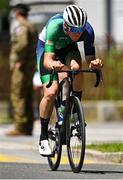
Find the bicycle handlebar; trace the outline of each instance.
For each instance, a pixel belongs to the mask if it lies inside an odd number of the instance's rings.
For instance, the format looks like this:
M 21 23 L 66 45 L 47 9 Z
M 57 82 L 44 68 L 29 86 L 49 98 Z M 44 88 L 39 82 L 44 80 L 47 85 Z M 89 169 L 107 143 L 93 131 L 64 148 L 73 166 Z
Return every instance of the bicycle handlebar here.
M 55 73 L 60 73 L 64 72 L 68 73 L 68 77 L 70 74 L 73 75 L 77 74 L 81 72 L 94 73 L 96 74 L 96 81 L 94 85 L 94 87 L 98 87 L 98 86 L 101 80 L 102 81 L 103 81 L 103 77 L 102 72 L 101 70 L 96 70 L 98 69 L 94 70 L 88 69 L 83 70 L 85 69 L 81 70 L 51 70 L 50 75 L 50 80 L 48 84 L 45 86 L 48 88 L 52 85 L 53 81 L 53 77 Z

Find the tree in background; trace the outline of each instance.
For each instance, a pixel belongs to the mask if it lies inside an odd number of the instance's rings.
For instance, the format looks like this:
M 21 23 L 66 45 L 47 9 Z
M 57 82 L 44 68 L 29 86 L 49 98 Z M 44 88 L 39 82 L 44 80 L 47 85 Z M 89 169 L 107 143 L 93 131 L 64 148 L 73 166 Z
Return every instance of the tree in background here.
M 8 15 L 9 7 L 9 0 L 0 0 L 0 31 L 5 30 L 3 29 L 8 29 L 7 25 L 8 27 L 8 21 L 7 23 L 8 19 L 7 21 L 8 17 L 7 19 Z
M 0 14 L 3 10 L 4 12 L 9 6 L 9 0 L 0 0 Z
M 10 76 L 9 71 L 8 59 L 9 49 L 9 24 L 8 20 L 9 6 L 9 0 L 0 0 L 0 83 L 1 81 L 0 86 L 0 101 L 3 96 L 3 99 L 7 97 L 8 97 L 9 91 L 8 93 L 9 89 L 9 76 Z M 6 79 L 5 77 L 6 75 Z M 8 85 L 6 85 L 7 83 Z M 2 78 L 3 77 L 5 78 Z

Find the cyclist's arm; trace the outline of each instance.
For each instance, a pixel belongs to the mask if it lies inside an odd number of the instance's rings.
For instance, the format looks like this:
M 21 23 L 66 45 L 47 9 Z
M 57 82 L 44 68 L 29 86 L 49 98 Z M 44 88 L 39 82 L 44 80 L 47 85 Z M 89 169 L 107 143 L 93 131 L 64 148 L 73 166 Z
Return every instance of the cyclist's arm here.
M 48 69 L 50 70 L 51 68 L 51 64 L 55 57 L 55 53 L 46 53 L 45 51 L 44 56 L 44 66 Z
M 101 69 L 103 66 L 103 62 L 102 60 L 98 58 L 96 60 L 95 52 L 95 48 L 94 41 L 95 37 L 94 33 L 93 28 L 89 25 L 88 33 L 87 34 L 84 42 L 85 58 L 89 67 L 89 68 L 94 69 Z
M 56 61 L 55 58 L 55 51 L 57 39 L 58 34 L 58 30 L 59 26 L 55 21 L 51 21 L 50 24 L 49 22 L 46 28 L 46 39 L 44 51 L 44 65 L 48 70 L 55 69 L 59 69 L 63 67 L 64 66 L 60 61 Z
M 61 61 L 56 61 L 55 58 L 55 53 L 44 53 L 44 65 L 48 70 L 55 69 L 59 70 L 60 69 L 65 65 L 60 62 Z
M 89 66 L 91 61 L 95 59 L 95 56 L 93 55 L 87 55 L 89 56 L 85 56 L 85 60 L 86 60 L 88 66 Z

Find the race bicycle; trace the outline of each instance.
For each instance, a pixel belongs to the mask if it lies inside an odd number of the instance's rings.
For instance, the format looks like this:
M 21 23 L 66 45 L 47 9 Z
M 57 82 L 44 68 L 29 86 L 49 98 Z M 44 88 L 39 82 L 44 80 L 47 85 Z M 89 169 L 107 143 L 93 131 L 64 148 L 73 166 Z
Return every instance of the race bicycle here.
M 67 73 L 67 77 L 65 77 L 60 83 L 58 78 L 58 88 L 59 86 L 57 97 L 56 97 L 54 106 L 55 112 L 53 117 L 51 123 L 49 123 L 48 132 L 48 138 L 50 146 L 52 150 L 52 154 L 51 155 L 46 158 L 48 158 L 48 162 L 51 169 L 52 170 L 57 170 L 59 166 L 61 158 L 62 152 L 62 145 L 66 145 L 69 162 L 70 165 L 73 172 L 76 173 L 80 172 L 81 169 L 83 165 L 85 153 L 86 139 L 86 126 L 83 107 L 82 108 L 82 104 L 78 98 L 73 93 L 73 80 L 76 75 L 77 74 L 83 72 L 91 73 L 95 73 L 96 75 L 96 82 L 94 86 L 97 87 L 99 84 L 102 77 L 102 75 L 101 70 L 91 70 L 89 69 L 85 70 L 75 70 L 77 71 L 72 70 L 54 71 L 53 69 L 50 75 L 50 81 L 48 85 L 47 83 L 47 88 L 51 86 L 53 81 L 53 79 L 54 73 L 58 77 L 58 73 L 62 73 L 63 72 Z M 64 108 L 63 115 L 62 124 L 59 125 L 58 121 L 59 113 L 58 109 L 62 105 L 60 104 L 64 104 Z M 66 85 L 66 94 L 64 98 L 63 91 L 64 85 Z

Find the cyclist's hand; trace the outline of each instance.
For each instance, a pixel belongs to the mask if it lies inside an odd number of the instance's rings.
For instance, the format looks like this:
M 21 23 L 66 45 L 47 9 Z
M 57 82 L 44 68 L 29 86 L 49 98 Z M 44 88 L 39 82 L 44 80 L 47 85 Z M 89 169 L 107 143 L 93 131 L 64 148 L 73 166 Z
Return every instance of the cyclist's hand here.
M 51 69 L 58 70 L 62 69 L 64 67 L 64 63 L 63 65 L 60 61 L 52 61 L 50 65 Z
M 103 61 L 102 60 L 98 58 L 99 59 L 92 60 L 89 65 L 89 68 L 94 69 L 101 69 L 103 66 Z

